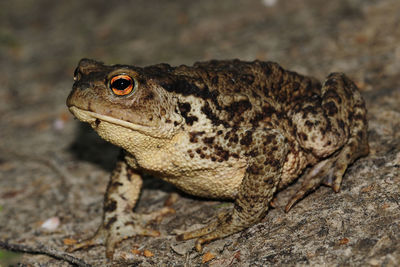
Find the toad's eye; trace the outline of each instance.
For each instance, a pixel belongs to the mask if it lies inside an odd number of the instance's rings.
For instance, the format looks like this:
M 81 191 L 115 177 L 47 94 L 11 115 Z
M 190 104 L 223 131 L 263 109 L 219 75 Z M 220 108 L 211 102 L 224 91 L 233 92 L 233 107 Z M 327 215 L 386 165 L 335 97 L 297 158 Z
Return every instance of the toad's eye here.
M 132 77 L 129 76 L 124 74 L 122 74 L 113 77 L 110 82 L 110 87 L 113 93 L 118 96 L 123 96 L 127 95 L 131 93 L 135 86 L 135 83 Z

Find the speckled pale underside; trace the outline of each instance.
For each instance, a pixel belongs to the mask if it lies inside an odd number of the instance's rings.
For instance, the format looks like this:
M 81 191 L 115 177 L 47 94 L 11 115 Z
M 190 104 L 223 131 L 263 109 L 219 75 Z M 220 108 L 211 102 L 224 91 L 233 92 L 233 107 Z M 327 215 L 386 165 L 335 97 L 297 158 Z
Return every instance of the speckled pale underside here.
M 192 67 L 185 66 L 173 67 L 163 64 L 143 68 L 123 65 L 107 66 L 95 61 L 85 59 L 80 62 L 75 74 L 75 83 L 67 102 L 71 112 L 80 120 L 88 123 L 106 140 L 122 148 L 124 153 L 112 175 L 105 198 L 103 223 L 93 238 L 73 246 L 72 250 L 97 244 L 107 244 L 106 255 L 112 258 L 115 245 L 121 240 L 138 234 L 157 235 L 157 232 L 145 228 L 146 221 L 171 211 L 164 207 L 160 212 L 146 215 L 133 213 L 142 183 L 141 173 L 149 173 L 168 181 L 188 193 L 204 197 L 233 199 L 235 203 L 232 211 L 220 215 L 206 227 L 178 236 L 180 240 L 198 238 L 196 248 L 201 251 L 202 244 L 235 233 L 253 225 L 264 217 L 275 192 L 294 180 L 309 166 L 302 187 L 288 203 L 286 211 L 309 191 L 316 188 L 323 182 L 338 192 L 346 167 L 359 157 L 368 154 L 366 111 L 364 103 L 355 85 L 344 74 L 336 73 L 329 75 L 323 86 L 314 79 L 284 70 L 278 65 L 270 62 L 214 61 L 197 63 Z M 116 96 L 110 88 L 110 80 L 121 75 L 133 80 L 134 90 L 124 96 Z M 117 93 L 121 95 L 125 87 L 125 79 L 118 87 Z
M 106 116 L 72 107 L 71 112 L 81 121 L 87 122 L 93 126 L 103 139 L 114 143 L 114 144 L 135 155 L 134 158 L 127 156 L 127 161 L 130 166 L 139 167 L 163 174 L 162 178 L 187 192 L 198 196 L 207 197 L 232 199 L 236 194 L 245 172 L 246 166 L 246 160 L 238 160 L 233 158 L 229 161 L 224 162 L 217 165 L 211 161 L 203 161 L 189 160 L 187 155 L 180 152 L 191 146 L 188 136 L 182 132 L 175 135 L 168 139 L 155 138 L 149 134 L 154 134 L 151 129 L 147 129 L 147 135 L 145 127 L 135 125 Z M 96 125 L 96 119 L 100 119 L 102 123 Z

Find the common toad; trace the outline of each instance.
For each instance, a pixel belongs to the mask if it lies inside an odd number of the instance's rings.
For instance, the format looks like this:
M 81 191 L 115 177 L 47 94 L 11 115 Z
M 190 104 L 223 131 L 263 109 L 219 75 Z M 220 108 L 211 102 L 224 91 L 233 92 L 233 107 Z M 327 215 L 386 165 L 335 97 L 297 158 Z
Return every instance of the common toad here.
M 247 62 L 236 60 L 199 62 L 191 66 L 172 67 L 166 63 L 145 67 L 122 65 L 108 66 L 94 60 L 82 59 L 75 72 L 73 89 L 66 102 L 70 110 L 79 120 L 89 123 L 102 138 L 122 148 L 124 152 L 112 174 L 105 196 L 103 222 L 94 237 L 73 246 L 72 250 L 98 244 L 105 244 L 107 257 L 112 258 L 116 244 L 123 239 L 137 235 L 157 235 L 158 232 L 146 228 L 146 221 L 171 211 L 167 208 L 151 214 L 138 214 L 133 211 L 141 189 L 143 173 L 149 173 L 170 183 L 190 194 L 207 198 L 230 199 L 235 202 L 232 210 L 218 215 L 210 224 L 202 228 L 177 236 L 178 241 L 197 238 L 196 249 L 200 251 L 203 244 L 232 234 L 252 226 L 265 216 L 275 192 L 285 187 L 304 173 L 304 182 L 298 192 L 291 198 L 286 207 L 286 212 L 308 192 L 314 190 L 322 183 L 331 186 L 335 192 L 339 191 L 343 176 L 349 164 L 368 153 L 366 109 L 364 102 L 355 84 L 342 73 L 331 73 L 322 85 L 318 80 L 285 70 L 276 63 L 259 61 Z

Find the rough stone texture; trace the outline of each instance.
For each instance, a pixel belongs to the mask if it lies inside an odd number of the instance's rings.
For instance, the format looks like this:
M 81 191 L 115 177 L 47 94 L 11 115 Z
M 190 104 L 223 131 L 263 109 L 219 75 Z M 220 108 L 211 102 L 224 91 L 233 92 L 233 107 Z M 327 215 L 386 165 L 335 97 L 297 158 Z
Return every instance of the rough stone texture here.
M 115 256 L 125 258 L 113 264 L 122 266 L 128 263 L 144 266 L 164 265 L 173 266 L 264 266 L 269 265 L 400 266 L 400 15 L 400 2 L 396 0 L 355 0 L 325 1 L 309 0 L 277 1 L 243 0 L 164 1 L 142 0 L 117 2 L 101 1 L 4 0 L 0 4 L 0 240 L 33 246 L 43 245 L 62 251 L 67 247 L 62 240 L 91 235 L 100 223 L 103 196 L 108 178 L 118 153 L 117 149 L 99 139 L 92 130 L 72 119 L 64 104 L 72 84 L 72 73 L 79 59 L 86 56 L 110 63 L 120 63 L 144 65 L 162 62 L 173 64 L 190 64 L 198 60 L 230 58 L 272 60 L 287 68 L 322 79 L 331 71 L 344 71 L 358 84 L 367 103 L 371 152 L 368 157 L 358 160 L 346 173 L 341 192 L 335 195 L 330 188 L 322 187 L 299 203 L 287 215 L 283 211 L 284 205 L 299 183 L 278 194 L 275 209 L 271 210 L 262 222 L 245 231 L 206 246 L 203 255 L 192 250 L 193 242 L 175 242 L 173 229 L 184 230 L 197 227 L 220 210 L 228 208 L 232 204 L 193 198 L 154 178 L 148 178 L 138 208 L 139 212 L 158 210 L 171 193 L 179 192 L 179 200 L 173 206 L 177 212 L 156 225 L 162 234 L 159 238 L 138 237 L 122 242 Z M 104 257 L 104 247 L 96 247 L 86 251 L 79 251 L 72 254 L 95 266 L 111 265 Z M 44 256 L 26 255 L 18 260 L 24 264 L 69 266 L 67 263 Z M 61 223 L 55 231 L 45 231 L 39 225 L 50 217 L 58 217 Z M 147 257 L 132 253 L 133 248 L 151 251 L 155 256 Z M 216 256 L 202 265 L 203 256 L 207 251 Z

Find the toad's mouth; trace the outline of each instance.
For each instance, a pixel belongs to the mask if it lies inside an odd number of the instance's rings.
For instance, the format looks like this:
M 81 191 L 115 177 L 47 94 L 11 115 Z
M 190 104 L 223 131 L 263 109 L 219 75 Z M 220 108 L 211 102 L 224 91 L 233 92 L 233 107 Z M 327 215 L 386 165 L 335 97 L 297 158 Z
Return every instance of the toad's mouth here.
M 133 123 L 114 118 L 109 116 L 86 110 L 79 108 L 75 106 L 70 106 L 69 109 L 72 114 L 79 120 L 83 122 L 89 123 L 95 130 L 99 123 L 105 122 L 122 127 L 156 138 L 169 139 L 173 137 L 172 131 L 162 131 L 162 129 Z

